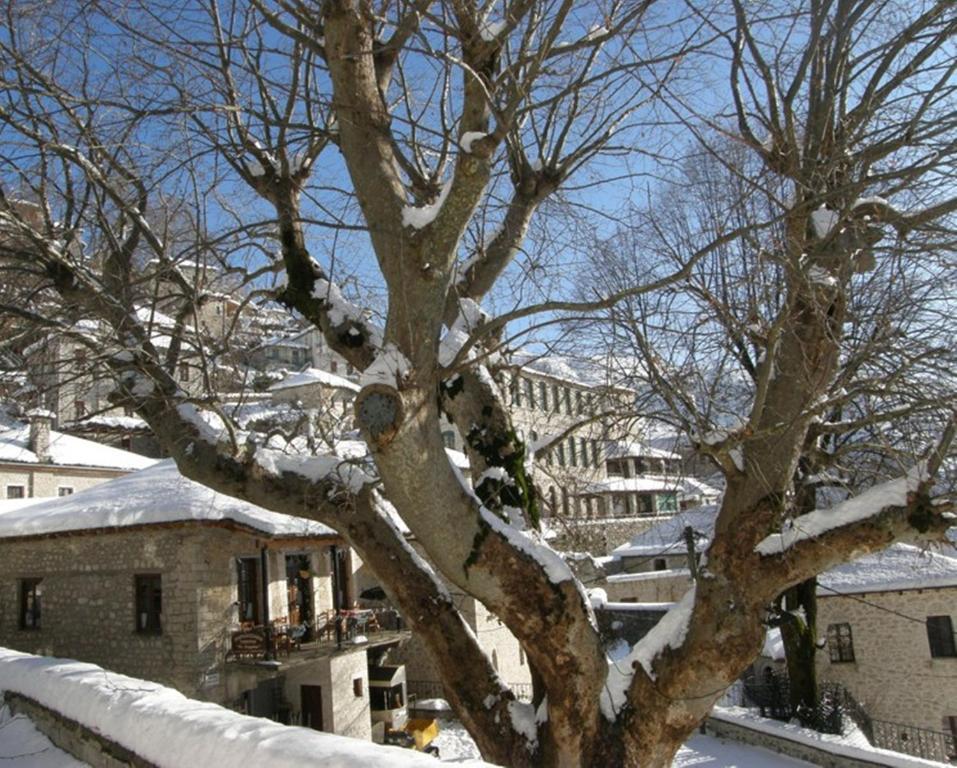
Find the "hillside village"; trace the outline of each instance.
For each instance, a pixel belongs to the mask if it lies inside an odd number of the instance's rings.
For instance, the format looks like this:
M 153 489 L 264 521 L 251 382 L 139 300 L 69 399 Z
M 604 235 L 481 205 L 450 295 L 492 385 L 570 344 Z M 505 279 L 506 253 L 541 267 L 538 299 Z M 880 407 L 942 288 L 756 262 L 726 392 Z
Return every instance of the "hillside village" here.
M 164 458 L 144 423 L 97 399 L 104 391 L 95 371 L 71 375 L 68 388 L 36 376 L 25 354 L 20 367 L 5 374 L 18 387 L 8 394 L 0 443 L 0 563 L 0 646 L 92 662 L 120 673 L 146 678 L 247 714 L 380 743 L 405 724 L 420 702 L 443 698 L 444 691 L 427 653 L 356 551 L 330 528 L 231 499 L 185 478 Z M 588 417 L 627 411 L 632 392 L 596 379 L 593 364 L 582 373 L 566 358 L 526 356 L 510 379 L 512 417 L 534 450 L 534 479 L 543 496 L 546 537 L 582 575 L 608 642 L 637 643 L 694 583 L 696 567 L 709 545 L 721 488 L 687 443 L 647 421 Z M 957 557 L 897 545 L 821 576 L 818 626 L 827 634 L 816 660 L 821 681 L 838 684 L 865 709 L 874 744 L 906 751 L 925 734 L 941 734 L 920 756 L 951 760 L 957 718 L 950 714 L 957 697 L 950 661 L 957 658 L 949 625 L 957 598 Z M 244 379 L 267 382 L 262 391 L 236 392 L 232 406 L 243 423 L 280 423 L 303 406 L 338 456 L 363 461 L 365 446 L 355 439 L 352 410 L 360 376 L 311 331 L 264 339 L 253 347 Z M 455 597 L 495 668 L 520 699 L 531 696 L 532 677 L 523 649 L 499 619 L 461 591 Z M 780 633 L 770 628 L 764 650 L 755 663 L 741 703 L 764 706 L 762 685 L 787 679 Z M 449 422 L 442 434 L 450 462 L 469 472 L 462 438 Z M 45 354 L 43 371 L 75 367 L 75 354 L 59 360 Z
M 521 768 L 626 768 L 957 765 L 957 367 L 954 159 L 957 155 L 957 6 L 944 0 L 689 2 L 215 0 L 199 3 L 0 1 L 0 695 L 0 762 L 20 768 L 183 768 L 202 765 L 424 766 L 439 760 Z

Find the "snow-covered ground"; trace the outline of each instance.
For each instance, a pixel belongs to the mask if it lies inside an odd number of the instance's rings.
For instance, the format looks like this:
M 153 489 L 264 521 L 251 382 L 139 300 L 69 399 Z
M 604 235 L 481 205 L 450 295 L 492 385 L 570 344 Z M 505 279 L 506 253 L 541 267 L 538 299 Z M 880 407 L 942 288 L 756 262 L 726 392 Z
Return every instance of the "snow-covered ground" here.
M 67 753 L 54 746 L 45 735 L 38 731 L 29 718 L 21 715 L 13 715 L 8 705 L 3 702 L 3 695 L 0 691 L 0 764 L 5 768 L 84 768 L 88 765 L 77 760 Z
M 704 768 L 803 768 L 812 764 L 759 748 L 722 740 L 712 736 L 695 735 L 681 748 L 673 764 L 673 768 L 688 768 L 700 766 Z M 480 757 L 477 747 L 462 725 L 455 720 L 440 719 L 440 735 L 433 743 L 438 746 L 442 762 L 456 762 Z

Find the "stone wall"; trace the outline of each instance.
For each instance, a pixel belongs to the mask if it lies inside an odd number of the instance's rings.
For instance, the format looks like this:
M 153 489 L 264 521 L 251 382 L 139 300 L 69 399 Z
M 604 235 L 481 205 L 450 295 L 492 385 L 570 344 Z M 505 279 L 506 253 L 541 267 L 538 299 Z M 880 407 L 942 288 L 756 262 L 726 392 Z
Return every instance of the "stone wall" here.
M 7 692 L 4 697 L 11 710 L 15 714 L 27 717 L 56 746 L 93 768 L 154 768 L 154 764 L 144 760 L 120 745 L 71 720 L 23 695 Z
M 843 754 L 823 744 L 819 747 L 803 741 L 790 738 L 778 728 L 773 732 L 752 728 L 742 723 L 712 715 L 706 720 L 706 729 L 708 733 L 728 740 L 760 747 L 805 761 L 810 764 L 824 768 L 875 768 L 879 766 L 904 765 L 907 758 L 892 763 L 882 759 L 876 754 L 850 748 L 842 750 Z M 929 766 L 934 764 L 928 762 L 923 764 Z
M 957 628 L 957 587 L 869 593 L 861 595 L 820 597 L 818 601 L 818 631 L 824 637 L 829 624 L 850 623 L 855 657 L 854 662 L 831 662 L 827 647 L 817 654 L 819 678 L 843 684 L 874 718 L 940 731 L 950 731 L 945 718 L 957 716 L 957 657 L 931 658 L 925 621 L 928 616 L 949 615 Z
M 633 537 L 659 523 L 663 518 L 647 517 L 633 517 L 629 518 L 614 518 L 592 519 L 577 518 L 566 520 L 556 520 L 552 519 L 545 521 L 555 534 L 555 538 L 548 542 L 555 548 L 561 551 L 585 551 L 597 556 L 607 555 L 615 548 L 630 541 Z
M 162 682 L 191 694 L 196 692 L 200 676 L 197 664 L 197 617 L 195 594 L 204 582 L 203 570 L 207 561 L 201 539 L 183 529 L 154 529 L 149 537 L 142 531 L 0 542 L 0 645 L 32 653 L 68 657 L 96 663 L 117 671 Z M 134 574 L 161 574 L 163 594 L 163 633 L 158 635 L 140 634 L 135 629 Z M 42 578 L 41 628 L 27 631 L 19 628 L 19 585 L 22 578 Z
M 680 599 L 692 584 L 688 570 L 667 570 L 655 572 L 636 574 L 616 574 L 608 577 L 603 587 L 610 602 L 674 602 Z
M 69 657 L 98 664 L 119 672 L 152 680 L 174 687 L 191 697 L 230 704 L 236 690 L 227 691 L 224 669 L 231 633 L 238 625 L 236 557 L 257 557 L 266 541 L 249 534 L 211 526 L 187 525 L 180 527 L 151 526 L 145 529 L 0 542 L 0 645 L 31 653 Z M 159 574 L 162 578 L 162 634 L 143 634 L 135 630 L 134 574 Z M 31 631 L 19 628 L 19 585 L 22 578 L 42 578 L 41 627 Z M 277 544 L 269 554 L 271 618 L 287 615 L 284 557 L 287 551 Z M 332 607 L 325 585 L 329 574 L 316 572 L 314 583 L 317 612 Z M 318 569 L 327 564 L 318 541 L 312 559 Z

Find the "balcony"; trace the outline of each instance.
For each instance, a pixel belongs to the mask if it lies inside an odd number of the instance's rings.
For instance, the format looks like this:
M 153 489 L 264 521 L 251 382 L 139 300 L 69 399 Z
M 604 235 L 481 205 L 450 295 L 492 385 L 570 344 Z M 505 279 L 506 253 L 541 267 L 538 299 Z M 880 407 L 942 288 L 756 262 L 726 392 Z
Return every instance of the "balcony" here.
M 230 663 L 258 666 L 280 667 L 295 666 L 312 660 L 331 656 L 341 651 L 396 645 L 410 638 L 411 632 L 405 629 L 401 618 L 394 609 L 354 609 L 321 612 L 312 626 L 290 626 L 285 616 L 275 620 L 267 626 L 245 624 L 231 634 L 230 646 L 225 659 Z

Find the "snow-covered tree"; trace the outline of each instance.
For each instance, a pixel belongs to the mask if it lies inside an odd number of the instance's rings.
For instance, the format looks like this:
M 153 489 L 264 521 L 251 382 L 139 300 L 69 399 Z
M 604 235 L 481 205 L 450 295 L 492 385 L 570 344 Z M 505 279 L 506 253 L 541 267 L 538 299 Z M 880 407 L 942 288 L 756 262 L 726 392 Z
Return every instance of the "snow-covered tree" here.
M 869 266 L 876 229 L 894 229 L 918 257 L 932 257 L 928 239 L 951 230 L 955 122 L 952 48 L 957 12 L 948 2 L 735 3 L 734 8 L 643 2 L 299 2 L 112 3 L 107 0 L 75 10 L 69 4 L 6 2 L 2 37 L 2 260 L 28 267 L 62 311 L 33 318 L 93 348 L 116 382 L 114 401 L 136 409 L 189 478 L 277 511 L 314 518 L 335 527 L 362 554 L 432 654 L 452 704 L 488 759 L 511 766 L 664 766 L 761 647 L 768 606 L 781 592 L 836 563 L 896 541 L 941 539 L 951 505 L 931 503 L 930 488 L 954 429 L 902 478 L 870 489 L 844 506 L 787 519 L 787 498 L 807 437 L 839 368 L 852 277 Z M 561 255 L 523 249 L 533 220 L 561 190 L 596 210 L 596 181 L 644 172 L 679 135 L 732 134 L 794 193 L 781 212 L 780 301 L 740 426 L 699 437 L 725 473 L 727 488 L 696 587 L 636 647 L 608 652 L 581 584 L 536 533 L 539 503 L 529 479 L 525 446 L 510 422 L 500 370 L 503 333 L 532 318 L 598 311 L 686 276 L 701 259 L 742 232 L 729 227 L 664 271 L 615 293 L 575 300 L 561 274 L 542 275 Z M 143 248 L 193 302 L 209 301 L 178 249 L 150 223 L 149 209 L 165 197 L 194 201 L 206 254 L 227 252 L 230 268 L 248 264 L 250 290 L 262 290 L 267 274 L 283 276 L 274 299 L 322 331 L 330 346 L 363 374 L 355 414 L 371 458 L 359 461 L 246 430 L 223 410 L 213 389 L 187 392 L 175 376 L 184 354 L 213 367 L 217 361 L 183 307 L 161 344 L 140 310 L 149 297 L 138 269 Z M 447 593 L 444 581 L 477 598 L 505 623 L 525 649 L 536 685 L 532 704 L 519 703 L 494 670 Z M 345 296 L 336 278 L 372 275 L 385 295 L 381 325 Z M 447 458 L 439 424 L 444 412 L 465 438 L 473 477 L 468 485 Z M 432 562 L 423 561 L 394 526 L 388 498 Z M 718 76 L 728 79 L 731 115 L 714 106 Z M 18 215 L 16 197 L 40 205 L 39 223 Z M 495 318 L 480 307 L 512 302 Z

